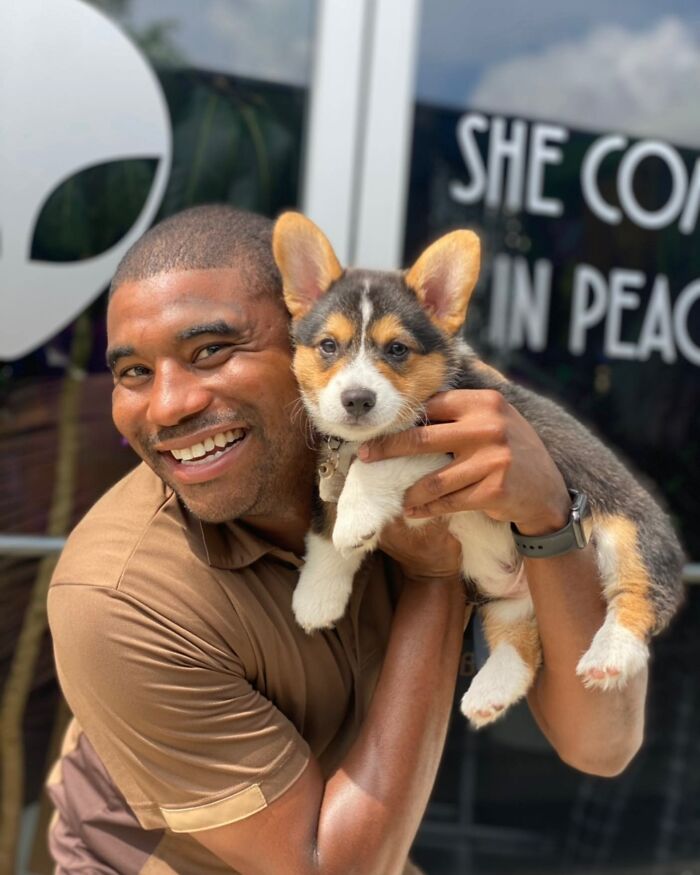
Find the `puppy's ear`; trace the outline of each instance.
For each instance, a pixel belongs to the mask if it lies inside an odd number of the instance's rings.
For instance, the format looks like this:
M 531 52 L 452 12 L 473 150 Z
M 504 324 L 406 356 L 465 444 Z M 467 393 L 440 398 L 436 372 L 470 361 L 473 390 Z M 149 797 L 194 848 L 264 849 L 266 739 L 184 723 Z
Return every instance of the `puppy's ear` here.
M 273 254 L 283 280 L 283 292 L 287 308 L 295 321 L 304 316 L 313 306 L 319 297 L 327 291 L 330 285 L 342 275 L 342 269 L 327 238 L 313 222 L 299 213 L 288 212 L 281 215 L 275 225 L 273 233 Z
M 480 240 L 472 231 L 458 230 L 445 235 L 425 250 L 406 274 L 405 281 L 417 296 L 432 321 L 443 331 L 450 335 L 456 333 L 464 322 L 470 298 L 478 278 L 480 265 Z

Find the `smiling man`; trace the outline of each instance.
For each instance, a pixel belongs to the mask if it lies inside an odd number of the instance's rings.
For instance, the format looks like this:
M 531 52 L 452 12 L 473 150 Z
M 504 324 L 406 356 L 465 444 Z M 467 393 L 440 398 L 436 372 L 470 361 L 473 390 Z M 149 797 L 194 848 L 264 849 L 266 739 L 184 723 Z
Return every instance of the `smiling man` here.
M 153 228 L 126 256 L 113 280 L 108 315 L 108 363 L 114 375 L 113 415 L 116 426 L 144 461 L 97 503 L 72 534 L 51 582 L 49 612 L 59 678 L 75 717 L 48 785 L 57 808 L 50 835 L 58 872 L 280 875 L 395 875 L 412 870 L 407 855 L 432 789 L 450 716 L 464 627 L 465 602 L 458 545 L 438 522 L 425 537 L 395 524 L 358 574 L 349 608 L 337 627 L 306 635 L 295 623 L 290 606 L 312 510 L 315 457 L 293 378 L 287 316 L 270 248 L 271 222 L 227 207 L 203 207 L 184 212 Z M 587 691 L 575 676 L 575 664 L 602 622 L 604 608 L 591 547 L 560 557 L 525 562 L 543 640 L 544 664 L 530 699 L 533 712 L 560 755 L 575 766 L 605 775 L 620 771 L 641 743 L 645 679 L 641 675 L 622 692 Z M 566 523 L 569 498 L 560 474 L 531 427 L 493 392 L 450 392 L 439 398 L 441 441 L 449 427 L 455 458 L 478 460 L 478 484 L 465 472 L 455 492 L 430 504 L 437 514 L 443 499 L 459 510 L 462 494 L 477 485 L 485 511 L 517 518 L 531 534 L 555 531 Z M 421 429 L 420 451 L 431 451 L 432 426 Z

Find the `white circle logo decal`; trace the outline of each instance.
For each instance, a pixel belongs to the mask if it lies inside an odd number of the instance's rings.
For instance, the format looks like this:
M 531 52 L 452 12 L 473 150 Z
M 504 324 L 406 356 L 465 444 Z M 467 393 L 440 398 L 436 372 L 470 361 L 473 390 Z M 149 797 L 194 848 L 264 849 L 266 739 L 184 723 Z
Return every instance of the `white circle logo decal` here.
M 127 249 L 148 228 L 160 204 L 169 176 L 172 153 L 172 133 L 166 102 L 154 72 L 127 36 L 109 19 L 80 0 L 25 0 L 0 4 L 0 115 L 2 131 L 0 138 L 0 360 L 14 360 L 30 352 L 74 319 L 104 288 Z M 134 224 L 120 241 L 98 256 L 70 263 L 30 260 L 32 236 L 42 205 L 59 184 L 84 169 L 111 161 L 146 158 L 158 161 L 150 192 Z

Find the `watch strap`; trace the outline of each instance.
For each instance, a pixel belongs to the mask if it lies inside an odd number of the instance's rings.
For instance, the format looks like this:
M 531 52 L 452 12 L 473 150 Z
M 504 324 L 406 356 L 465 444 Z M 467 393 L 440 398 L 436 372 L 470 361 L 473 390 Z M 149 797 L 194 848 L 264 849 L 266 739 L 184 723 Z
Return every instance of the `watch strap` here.
M 547 558 L 566 554 L 574 549 L 582 549 L 586 546 L 587 540 L 582 525 L 582 521 L 587 509 L 587 500 L 585 494 L 574 490 L 569 490 L 572 500 L 572 506 L 568 523 L 562 529 L 549 534 L 537 536 L 529 536 L 521 534 L 512 522 L 511 529 L 516 546 L 520 554 L 532 558 Z

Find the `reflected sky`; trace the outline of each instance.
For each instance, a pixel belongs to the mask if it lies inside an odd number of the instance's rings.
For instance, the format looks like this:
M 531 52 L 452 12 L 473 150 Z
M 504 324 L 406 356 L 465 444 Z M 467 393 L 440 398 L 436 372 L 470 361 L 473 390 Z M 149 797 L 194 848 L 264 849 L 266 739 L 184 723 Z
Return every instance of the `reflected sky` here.
M 169 42 L 175 47 L 177 56 L 196 68 L 268 81 L 303 86 L 308 85 L 310 77 L 312 44 L 317 4 L 315 0 L 179 0 L 140 0 L 136 3 L 127 3 L 120 18 L 126 26 L 140 33 L 153 25 L 172 23 L 167 32 Z
M 700 5 L 680 0 L 618 0 L 613 5 L 607 0 L 562 3 L 558 0 L 534 0 L 526 5 L 511 0 L 424 0 L 417 85 L 418 100 L 428 103 L 555 120 L 579 129 L 620 131 L 639 136 L 660 136 L 678 144 L 700 146 L 700 115 L 697 104 L 700 93 Z

